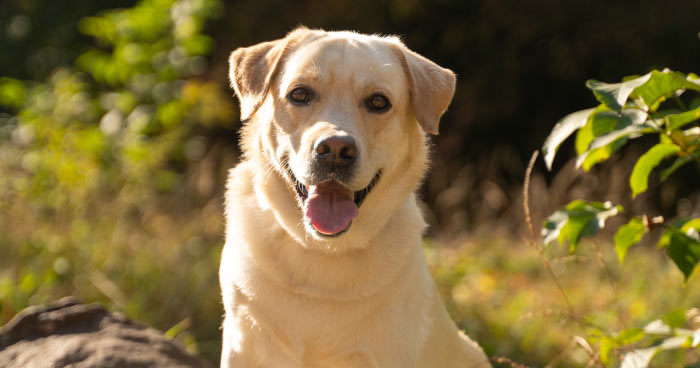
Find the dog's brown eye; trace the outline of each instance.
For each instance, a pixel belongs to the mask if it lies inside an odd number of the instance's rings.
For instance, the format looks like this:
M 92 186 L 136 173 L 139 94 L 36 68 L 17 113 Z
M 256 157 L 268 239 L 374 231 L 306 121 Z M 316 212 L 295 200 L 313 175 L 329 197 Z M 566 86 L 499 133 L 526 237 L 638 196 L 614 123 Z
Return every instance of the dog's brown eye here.
M 298 87 L 289 92 L 288 99 L 294 103 L 299 104 L 308 104 L 311 99 L 311 92 L 307 89 L 302 87 Z
M 380 94 L 374 94 L 367 99 L 365 103 L 369 111 L 379 113 L 387 111 L 391 106 L 390 102 L 389 102 L 388 98 Z

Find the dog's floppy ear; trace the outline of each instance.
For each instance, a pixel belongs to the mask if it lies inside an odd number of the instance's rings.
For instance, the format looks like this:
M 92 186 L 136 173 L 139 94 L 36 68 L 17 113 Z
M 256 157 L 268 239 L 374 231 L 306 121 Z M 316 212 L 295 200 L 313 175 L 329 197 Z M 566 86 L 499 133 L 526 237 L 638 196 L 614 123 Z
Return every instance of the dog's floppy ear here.
M 443 68 L 433 62 L 400 44 L 401 57 L 410 87 L 411 98 L 414 114 L 418 122 L 425 131 L 431 134 L 438 134 L 439 119 L 447 108 L 454 94 L 456 79 L 455 75 L 451 70 Z
M 230 56 L 229 61 L 230 66 L 229 73 L 229 77 L 233 88 L 240 101 L 241 115 L 241 120 L 246 120 L 260 107 L 269 89 L 271 80 L 274 75 L 287 43 L 285 38 L 279 40 L 261 43 L 253 46 L 236 49 Z
M 249 119 L 258 109 L 262 104 L 270 88 L 271 83 L 279 68 L 282 60 L 293 48 L 297 47 L 302 43 L 322 36 L 324 32 L 303 27 L 298 27 L 282 39 L 261 43 L 253 46 L 238 48 L 230 55 L 229 62 L 230 66 L 229 73 L 230 83 L 240 100 L 241 114 L 241 121 Z

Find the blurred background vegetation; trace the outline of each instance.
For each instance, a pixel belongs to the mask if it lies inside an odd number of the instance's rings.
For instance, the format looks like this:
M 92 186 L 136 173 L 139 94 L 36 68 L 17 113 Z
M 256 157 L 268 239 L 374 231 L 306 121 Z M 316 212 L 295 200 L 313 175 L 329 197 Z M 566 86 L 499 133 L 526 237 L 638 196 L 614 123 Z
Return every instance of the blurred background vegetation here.
M 227 55 L 235 48 L 281 37 L 297 25 L 335 30 L 349 29 L 367 33 L 400 34 L 409 47 L 458 73 L 457 95 L 441 123 L 441 135 L 434 138 L 434 166 L 421 192 L 431 226 L 425 252 L 452 316 L 490 353 L 533 366 L 585 366 L 588 355 L 571 340 L 579 334 L 596 343 L 581 327 L 581 320 L 613 331 L 643 323 L 662 315 L 672 319 L 700 304 L 697 277 L 692 277 L 684 288 L 682 275 L 659 253 L 641 246 L 630 253 L 624 266 L 619 266 L 609 244 L 592 242 L 584 253 L 573 256 L 552 249 L 553 267 L 576 308 L 573 316 L 542 267 L 537 251 L 525 245 L 521 187 L 528 156 L 540 146 L 558 118 L 595 102 L 582 83 L 589 78 L 610 81 L 664 67 L 686 72 L 700 72 L 699 1 L 596 1 L 417 0 L 297 1 L 141 0 L 7 0 L 0 4 L 0 263 L 0 325 L 24 307 L 72 294 L 86 301 L 98 301 L 170 334 L 212 361 L 218 362 L 221 313 L 217 276 L 219 255 L 223 242 L 222 196 L 226 171 L 238 161 L 238 110 L 227 80 Z M 629 200 L 626 171 L 614 169 L 635 163 L 625 151 L 649 148 L 632 146 L 584 176 L 562 157 L 574 157 L 572 143 L 564 144 L 553 174 L 547 174 L 539 163 L 532 178 L 532 207 L 535 226 L 554 209 L 575 198 L 610 200 L 638 213 L 691 215 L 700 212 L 697 168 L 690 167 L 676 174 L 671 183 Z M 659 366 L 679 366 L 698 359 L 697 354 L 674 352 L 660 357 Z

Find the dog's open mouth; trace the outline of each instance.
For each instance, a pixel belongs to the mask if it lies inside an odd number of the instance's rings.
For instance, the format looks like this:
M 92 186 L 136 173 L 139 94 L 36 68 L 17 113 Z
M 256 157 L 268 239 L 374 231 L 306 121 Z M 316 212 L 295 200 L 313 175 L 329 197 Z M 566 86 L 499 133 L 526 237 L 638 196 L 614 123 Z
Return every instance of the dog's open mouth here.
M 297 195 L 303 203 L 305 215 L 309 222 L 316 232 L 323 236 L 337 236 L 348 230 L 353 219 L 358 216 L 360 206 L 378 181 L 381 175 L 380 169 L 366 187 L 358 191 L 352 191 L 337 181 L 329 180 L 316 185 L 306 186 L 297 180 L 290 168 L 286 168 L 295 187 Z

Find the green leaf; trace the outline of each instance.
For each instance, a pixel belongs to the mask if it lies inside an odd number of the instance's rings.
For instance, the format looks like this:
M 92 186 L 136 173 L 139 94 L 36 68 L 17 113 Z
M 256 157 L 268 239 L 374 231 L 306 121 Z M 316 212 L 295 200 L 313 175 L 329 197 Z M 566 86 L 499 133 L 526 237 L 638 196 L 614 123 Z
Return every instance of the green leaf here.
M 685 74 L 668 70 L 661 71 L 653 70 L 648 81 L 635 89 L 631 95 L 634 98 L 639 98 L 649 107 L 649 111 L 655 111 L 662 102 L 667 98 L 683 90 L 688 89 L 700 91 L 700 85 L 688 79 Z
M 680 151 L 680 147 L 674 144 L 660 143 L 655 145 L 639 158 L 634 167 L 630 179 L 630 186 L 633 192 L 633 197 L 647 190 L 648 184 L 648 178 L 652 170 L 659 165 L 661 161 L 667 157 Z
M 542 231 L 543 240 L 546 245 L 556 240 L 561 244 L 568 240 L 571 251 L 574 251 L 583 236 L 590 236 L 595 234 L 606 225 L 605 223 L 608 218 L 617 214 L 622 210 L 622 206 L 615 206 L 609 202 L 604 203 L 598 202 L 588 202 L 581 200 L 575 200 L 553 214 L 545 220 Z
M 657 244 L 658 248 L 662 248 L 670 246 L 670 231 L 665 231 L 660 238 Z M 669 225 L 671 229 L 679 229 L 683 227 L 690 219 L 684 218 L 677 218 L 672 221 L 670 225 Z
M 619 333 L 612 335 L 606 332 L 602 332 L 602 335 L 598 338 L 600 339 L 599 346 L 599 352 L 601 361 L 605 364 L 608 364 L 610 360 L 610 352 L 614 350 L 619 350 L 642 340 L 646 336 L 644 330 L 637 328 L 630 328 L 620 331 Z
M 664 117 L 668 122 L 667 130 L 675 130 L 680 128 L 700 118 L 700 107 L 691 110 L 676 114 L 671 114 Z
M 592 90 L 597 100 L 613 110 L 621 111 L 630 95 L 634 89 L 642 85 L 648 81 L 651 75 L 651 73 L 646 74 L 646 75 L 620 83 L 610 84 L 601 82 L 591 79 L 586 82 L 587 87 Z
M 583 154 L 578 156 L 576 163 L 577 167 L 581 167 L 584 171 L 588 172 L 593 166 L 608 159 L 617 151 L 627 143 L 628 139 L 626 138 L 621 138 L 605 146 L 589 150 Z
M 576 163 L 577 167 L 582 167 L 586 172 L 594 165 L 607 159 L 627 142 L 628 138 L 635 138 L 643 134 L 655 132 L 654 127 L 645 122 L 647 115 L 643 110 L 629 108 L 631 109 L 623 109 L 621 113 L 608 110 L 594 112 L 589 119 L 588 123 L 578 133 L 576 143 L 576 147 L 578 155 Z
M 618 122 L 619 115 L 615 112 L 610 110 L 603 105 L 600 105 L 590 114 L 584 126 L 579 129 L 576 136 L 575 146 L 577 154 L 581 155 L 589 149 L 590 144 L 596 137 L 607 133 L 614 129 Z
M 666 230 L 659 241 L 659 247 L 669 247 L 669 255 L 676 265 L 684 275 L 686 280 L 689 278 L 696 266 L 700 260 L 700 226 L 700 217 L 686 222 L 678 221 L 670 228 Z M 684 224 L 680 228 L 676 227 L 680 224 Z
M 589 150 L 596 149 L 607 145 L 623 137 L 632 139 L 640 136 L 643 134 L 655 133 L 659 131 L 654 127 L 645 122 L 629 124 L 627 126 L 617 129 L 596 138 L 591 142 Z
M 571 135 L 575 131 L 585 125 L 588 119 L 589 115 L 593 112 L 593 108 L 572 113 L 566 116 L 555 125 L 550 134 L 546 139 L 543 145 L 542 150 L 547 168 L 550 170 L 557 150 L 563 141 Z
M 640 217 L 634 217 L 626 224 L 620 227 L 614 237 L 615 249 L 621 263 L 623 264 L 626 253 L 631 246 L 639 242 L 648 230 Z

